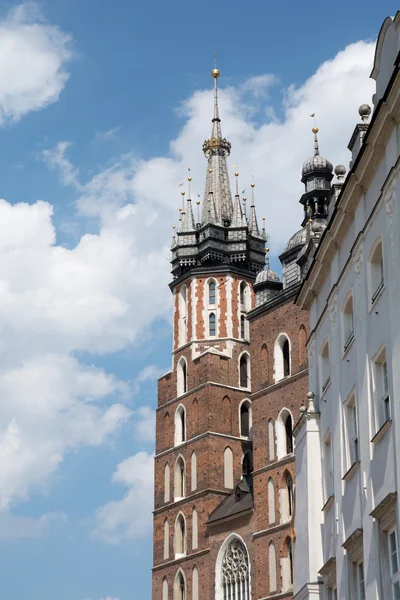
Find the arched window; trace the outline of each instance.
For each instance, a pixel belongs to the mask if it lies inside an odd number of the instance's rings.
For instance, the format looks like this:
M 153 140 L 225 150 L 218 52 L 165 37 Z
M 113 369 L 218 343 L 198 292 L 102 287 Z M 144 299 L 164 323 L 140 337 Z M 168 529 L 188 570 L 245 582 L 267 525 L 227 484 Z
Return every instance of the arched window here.
M 247 285 L 246 283 L 242 281 L 240 284 L 240 302 L 241 308 L 246 309 L 246 289 Z
M 274 427 L 274 423 L 272 419 L 270 419 L 268 423 L 268 431 L 269 453 L 269 460 L 274 462 L 275 458 L 275 442 Z
M 284 408 L 281 411 L 275 425 L 276 429 L 276 435 L 277 445 L 276 449 L 278 461 L 287 455 L 292 453 L 294 449 L 293 438 L 293 422 L 291 414 L 288 409 Z
M 288 414 L 285 421 L 286 443 L 286 454 L 289 454 L 293 452 L 293 435 L 292 418 L 290 414 Z
M 169 557 L 169 526 L 167 518 L 164 523 L 164 554 L 163 556 L 166 561 Z
M 269 547 L 269 569 L 270 589 L 270 593 L 277 591 L 277 584 L 276 561 L 276 554 L 274 542 L 270 542 Z
M 351 293 L 347 298 L 344 304 L 342 311 L 342 320 L 343 342 L 343 351 L 346 351 L 349 346 L 354 338 L 354 327 L 353 304 L 353 297 Z
M 175 523 L 174 546 L 175 559 L 179 558 L 186 555 L 186 547 L 187 549 L 186 540 L 186 526 L 184 517 L 182 513 L 179 513 L 176 519 Z
M 210 313 L 209 316 L 209 336 L 211 337 L 215 337 L 216 335 L 216 318 L 215 313 Z
M 211 305 L 215 305 L 216 303 L 216 285 L 214 281 L 210 281 L 208 285 L 208 304 Z
M 179 396 L 187 392 L 187 366 L 186 359 L 182 356 L 178 363 L 177 370 L 177 395 Z
M 330 382 L 330 373 L 329 350 L 329 343 L 326 339 L 322 345 L 320 353 L 320 360 L 321 382 L 321 391 L 324 392 L 327 388 Z
M 228 396 L 224 396 L 222 402 L 223 428 L 221 432 L 231 434 L 232 432 L 232 413 L 231 402 Z
M 233 538 L 227 547 L 224 554 L 221 565 L 222 595 L 222 600 L 232 600 L 236 599 L 245 600 L 250 600 L 250 589 L 249 566 L 249 561 L 247 551 L 243 543 L 237 538 Z
M 197 459 L 196 454 L 193 450 L 191 457 L 191 491 L 192 491 L 196 490 L 197 486 Z
M 173 443 L 171 438 L 172 438 L 173 429 L 171 427 L 171 421 L 170 416 L 168 412 L 166 412 L 164 416 L 163 430 L 164 434 L 164 448 L 169 448 Z
M 199 600 L 198 587 L 198 571 L 196 567 L 194 567 L 192 571 L 192 600 Z
M 199 404 L 197 399 L 195 398 L 192 404 L 192 417 L 191 422 L 193 435 L 197 435 L 199 428 Z
M 175 578 L 174 587 L 174 600 L 186 600 L 186 584 L 184 576 L 182 571 L 180 570 L 179 570 Z
M 187 341 L 187 290 L 186 285 L 182 285 L 180 289 L 179 294 L 178 311 L 179 309 L 178 330 L 178 346 L 184 345 Z
M 252 454 L 250 450 L 249 450 L 245 452 L 243 459 L 242 470 L 243 468 L 243 475 L 249 475 L 252 473 L 253 469 L 253 465 Z
M 260 381 L 261 383 L 265 383 L 269 381 L 269 364 L 268 349 L 267 347 L 264 343 L 261 349 L 261 354 L 260 367 L 261 365 Z
M 286 552 L 286 556 L 281 559 L 282 573 L 282 591 L 285 592 L 290 590 L 293 586 L 293 549 L 292 540 L 288 537 L 285 542 Z
M 169 465 L 167 462 L 164 469 L 164 502 L 169 502 L 170 500 L 170 470 Z
M 233 453 L 231 448 L 227 447 L 224 452 L 224 487 L 229 489 L 233 489 Z
M 186 441 L 186 412 L 184 406 L 180 405 L 176 410 L 175 415 L 175 446 L 181 444 Z
M 240 320 L 241 330 L 240 335 L 241 339 L 246 339 L 246 327 L 245 316 L 243 315 L 241 315 Z
M 302 366 L 307 362 L 307 347 L 306 349 L 307 335 L 306 330 L 304 325 L 301 325 L 299 331 L 299 365 Z
M 192 550 L 194 550 L 198 548 L 198 516 L 196 508 L 193 508 L 192 517 Z
M 270 525 L 274 524 L 276 520 L 275 509 L 275 491 L 274 484 L 272 478 L 269 478 L 268 483 L 268 507 L 269 523 Z
M 290 472 L 286 471 L 283 477 L 283 487 L 280 491 L 280 501 L 281 523 L 285 523 L 290 520 L 293 514 L 293 481 Z
M 174 500 L 176 501 L 180 499 L 185 497 L 185 464 L 183 459 L 180 455 L 175 463 L 174 484 Z
M 162 600 L 168 600 L 168 583 L 166 578 L 165 577 L 163 581 L 162 592 Z
M 246 400 L 241 403 L 240 408 L 240 436 L 243 437 L 249 438 L 251 435 L 252 418 L 251 411 L 251 405 L 250 401 Z
M 243 353 L 240 358 L 239 363 L 239 383 L 240 387 L 249 388 L 250 386 L 250 373 L 249 375 L 250 367 L 250 359 L 248 353 Z
M 289 338 L 284 334 L 280 334 L 275 343 L 274 354 L 274 360 L 275 382 L 279 381 L 285 377 L 289 376 L 291 372 L 290 353 L 290 347 Z
M 368 264 L 371 302 L 372 305 L 380 294 L 384 286 L 384 274 L 383 251 L 381 239 L 379 238 L 374 244 L 370 254 Z

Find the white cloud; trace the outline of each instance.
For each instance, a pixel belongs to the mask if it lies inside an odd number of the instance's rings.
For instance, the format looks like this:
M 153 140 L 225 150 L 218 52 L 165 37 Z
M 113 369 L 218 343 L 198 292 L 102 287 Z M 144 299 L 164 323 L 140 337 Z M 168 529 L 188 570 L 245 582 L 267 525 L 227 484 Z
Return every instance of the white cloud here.
M 138 408 L 135 412 L 136 417 L 135 428 L 136 434 L 138 439 L 145 442 L 153 442 L 155 433 L 155 417 L 156 419 L 155 411 L 148 406 L 143 406 Z
M 120 126 L 116 126 L 118 127 L 111 128 L 105 131 L 100 131 L 96 132 L 94 139 L 94 142 L 107 142 L 116 139 L 120 130 Z
M 7 507 L 28 497 L 32 490 L 46 490 L 66 454 L 84 445 L 100 445 L 130 417 L 122 402 L 133 391 L 102 371 L 80 363 L 74 357 L 77 351 L 96 354 L 112 352 L 132 344 L 141 344 L 145 350 L 150 324 L 170 315 L 168 247 L 171 231 L 168 225 L 176 221 L 180 197 L 178 185 L 190 166 L 194 192 L 203 190 L 206 163 L 200 145 L 209 132 L 212 107 L 212 91 L 197 92 L 183 104 L 184 125 L 171 146 L 170 156 L 143 161 L 127 154 L 85 182 L 80 171 L 67 158 L 68 143 L 63 141 L 43 155 L 48 164 L 61 172 L 64 183 L 76 189 L 78 215 L 98 218 L 98 233 L 84 234 L 73 248 L 57 245 L 51 206 L 45 202 L 13 205 L 0 199 L 0 327 L 0 506 Z M 256 105 L 261 115 L 270 109 L 268 95 L 270 80 L 263 77 L 255 84 L 222 89 L 220 103 L 223 131 L 234 147 L 228 165 L 239 164 L 242 189 L 254 174 L 258 215 L 266 214 L 272 252 L 277 254 L 301 221 L 301 211 L 297 204 L 303 188 L 299 180 L 302 162 L 312 154 L 311 113 L 316 111 L 320 128 L 320 151 L 333 162 L 348 162 L 347 143 L 357 118 L 357 105 L 370 100 L 373 85 L 367 80 L 374 46 L 359 41 L 322 66 L 302 87 L 286 89 L 282 119 L 259 124 L 251 119 Z M 114 478 L 129 488 L 123 499 L 106 504 L 97 511 L 96 536 L 114 543 L 148 531 L 152 498 L 152 456 L 141 452 L 120 464 Z M 136 414 L 136 434 L 143 440 L 149 439 L 154 417 L 149 408 L 141 407 Z M 142 382 L 154 376 L 150 367 L 141 373 Z
M 107 543 L 114 544 L 147 534 L 150 529 L 152 516 L 150 508 L 153 502 L 153 457 L 145 452 L 140 452 L 120 462 L 113 476 L 114 481 L 129 488 L 121 501 L 111 501 L 99 508 L 96 513 L 96 521 L 93 536 Z
M 69 78 L 69 74 L 64 67 L 72 57 L 71 44 L 72 38 L 56 26 L 48 23 L 44 20 L 36 3 L 32 2 L 26 2 L 12 9 L 9 13 L 0 23 L 0 124 L 18 120 L 27 113 L 41 109 L 58 100 L 60 94 Z

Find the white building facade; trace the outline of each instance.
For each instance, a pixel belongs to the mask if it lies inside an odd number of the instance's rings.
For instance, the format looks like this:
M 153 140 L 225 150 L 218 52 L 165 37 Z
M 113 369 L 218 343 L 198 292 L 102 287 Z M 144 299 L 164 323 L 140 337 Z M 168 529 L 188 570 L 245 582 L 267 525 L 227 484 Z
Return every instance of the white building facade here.
M 372 115 L 368 124 L 369 107 L 360 107 L 362 122 L 356 126 L 349 147 L 352 152 L 351 167 L 338 198 L 329 206 L 330 220 L 311 262 L 297 301 L 299 307 L 310 311 L 310 336 L 308 342 L 310 394 L 296 428 L 295 600 L 318 598 L 325 600 L 400 600 L 400 522 L 398 489 L 400 478 L 400 173 L 400 11 L 395 18 L 386 18 L 379 35 L 371 77 L 376 81 Z

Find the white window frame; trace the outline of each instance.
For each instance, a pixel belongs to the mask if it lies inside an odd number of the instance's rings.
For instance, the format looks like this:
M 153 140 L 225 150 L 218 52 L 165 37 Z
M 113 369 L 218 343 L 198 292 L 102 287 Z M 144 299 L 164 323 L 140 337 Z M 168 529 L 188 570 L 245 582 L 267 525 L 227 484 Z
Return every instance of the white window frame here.
M 374 393 L 374 405 L 375 427 L 375 434 L 384 426 L 386 422 L 391 420 L 391 402 L 389 378 L 387 360 L 386 350 L 384 346 L 382 346 L 373 358 Z
M 387 548 L 388 556 L 389 578 L 392 596 L 393 600 L 397 600 L 396 595 L 395 587 L 400 588 L 400 565 L 399 550 L 398 535 L 397 528 L 393 527 L 387 531 Z M 396 558 L 397 568 L 394 572 L 393 566 L 393 562 L 392 558 L 395 553 Z M 394 553 L 392 550 L 391 543 L 391 539 L 394 539 Z
M 353 290 L 350 290 L 347 294 L 343 303 L 341 314 L 342 343 L 343 351 L 344 355 L 348 349 L 351 345 L 354 339 L 355 334 L 354 309 L 354 299 Z M 351 302 L 351 310 L 348 309 Z
M 325 393 L 329 386 L 331 380 L 330 375 L 330 350 L 329 339 L 325 338 L 321 345 L 319 356 L 321 380 L 321 396 Z
M 206 321 L 206 325 L 207 337 L 212 339 L 217 338 L 219 333 L 218 331 L 219 321 L 218 316 L 219 294 L 218 282 L 215 278 L 211 278 L 206 281 L 204 297 L 204 305 L 206 309 L 205 315 Z M 210 304 L 209 291 L 209 287 L 212 282 L 215 286 L 215 302 Z M 212 312 L 215 317 L 215 334 L 211 335 L 210 328 L 210 316 Z
M 356 397 L 355 392 L 352 392 L 344 403 L 344 420 L 345 426 L 346 448 L 346 467 L 345 474 L 356 464 L 360 461 L 359 426 L 358 428 L 358 414 Z
M 368 258 L 368 271 L 369 293 L 369 305 L 370 311 L 380 296 L 385 287 L 384 264 L 384 251 L 382 239 L 380 235 L 372 245 Z M 380 252 L 381 258 L 379 262 L 374 258 L 379 247 L 381 248 Z

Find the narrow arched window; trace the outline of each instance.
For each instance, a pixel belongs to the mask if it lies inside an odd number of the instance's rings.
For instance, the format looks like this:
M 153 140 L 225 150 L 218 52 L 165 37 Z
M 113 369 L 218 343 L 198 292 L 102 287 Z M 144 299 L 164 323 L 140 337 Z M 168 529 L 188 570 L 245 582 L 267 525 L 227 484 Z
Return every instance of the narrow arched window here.
M 249 401 L 244 401 L 240 407 L 240 433 L 241 437 L 250 437 L 251 421 L 251 405 Z
M 288 537 L 285 542 L 286 550 L 286 555 L 281 559 L 282 573 L 282 591 L 285 592 L 290 590 L 293 586 L 293 549 L 292 540 Z
M 192 600 L 199 600 L 198 587 L 198 571 L 196 567 L 194 567 L 192 573 Z
M 192 514 L 192 550 L 194 550 L 198 548 L 198 516 L 196 508 L 194 508 Z
M 240 539 L 234 538 L 230 543 L 225 552 L 222 561 L 221 573 L 222 585 L 222 596 L 223 600 L 250 600 L 249 561 L 247 551 Z
M 288 501 L 288 511 L 290 518 L 293 514 L 293 482 L 292 478 L 290 474 L 288 474 L 286 478 L 286 486 Z
M 248 388 L 249 386 L 249 358 L 247 354 L 243 354 L 240 359 L 239 366 L 240 383 L 240 387 L 243 387 Z
M 330 370 L 329 347 L 329 342 L 325 341 L 323 344 L 322 349 L 320 353 L 320 366 L 322 385 L 321 389 L 322 393 L 327 389 L 330 382 Z
M 344 305 L 342 312 L 342 318 L 343 340 L 343 349 L 344 353 L 347 350 L 354 338 L 354 327 L 353 304 L 353 297 L 351 294 L 347 299 Z
M 374 249 L 371 253 L 369 260 L 369 276 L 370 288 L 371 304 L 373 304 L 380 294 L 384 286 L 384 274 L 383 253 L 382 242 L 379 240 L 375 245 Z
M 246 339 L 246 329 L 245 316 L 243 315 L 242 314 L 240 318 L 241 328 L 241 339 Z
M 290 375 L 290 361 L 289 346 L 289 342 L 287 339 L 283 342 L 282 351 L 283 357 L 283 361 L 284 377 L 285 377 Z
M 187 364 L 185 358 L 182 356 L 178 363 L 177 370 L 177 395 L 179 396 L 187 392 Z
M 215 337 L 216 335 L 216 318 L 215 313 L 210 313 L 209 316 L 209 336 L 211 337 Z
M 169 502 L 170 500 L 170 470 L 169 465 L 167 462 L 164 469 L 164 502 Z
M 209 296 L 208 294 L 208 299 L 209 305 L 215 305 L 216 301 L 216 285 L 214 281 L 211 281 L 208 286 Z
M 270 542 L 269 547 L 269 571 L 270 589 L 270 593 L 277 591 L 277 584 L 276 561 L 276 554 L 274 542 Z
M 180 558 L 186 554 L 186 530 L 185 521 L 183 515 L 179 514 L 176 520 L 175 525 L 175 533 L 174 546 L 175 558 Z
M 177 409 L 175 413 L 175 445 L 179 445 L 186 441 L 186 412 L 184 407 L 181 404 Z
M 305 364 L 307 360 L 307 354 L 306 350 L 307 350 L 306 346 L 307 336 L 306 330 L 304 325 L 301 325 L 301 326 L 299 330 L 299 365 L 301 366 Z
M 246 288 L 247 286 L 245 282 L 241 282 L 240 287 L 240 303 L 241 307 L 245 309 L 246 307 Z
M 269 453 L 269 460 L 271 461 L 275 460 L 275 442 L 274 427 L 274 423 L 272 419 L 270 419 L 268 423 L 268 431 Z
M 270 525 L 274 524 L 276 519 L 275 510 L 275 491 L 274 484 L 272 478 L 269 478 L 268 483 L 268 507 L 269 523 Z
M 174 499 L 175 501 L 185 497 L 185 464 L 182 457 L 179 457 L 175 463 L 174 484 Z
M 192 491 L 196 490 L 197 486 L 197 460 L 196 453 L 192 451 L 191 460 L 191 491 Z
M 224 452 L 224 487 L 231 489 L 233 488 L 233 453 L 231 448 L 227 447 Z
M 253 464 L 252 455 L 251 451 L 247 451 L 244 455 L 242 469 L 243 467 L 243 475 L 247 476 L 251 474 L 253 470 Z
M 168 600 L 168 583 L 166 578 L 164 578 L 162 588 L 162 600 Z
M 169 557 L 169 526 L 167 518 L 164 523 L 164 560 L 167 560 Z
M 260 365 L 261 369 L 260 370 L 260 383 L 265 383 L 269 381 L 269 365 L 268 350 L 267 345 L 263 344 L 260 355 Z
M 292 419 L 290 414 L 288 414 L 286 418 L 285 424 L 286 442 L 286 453 L 289 454 L 293 452 L 293 436 Z
M 187 289 L 184 284 L 180 289 L 179 293 L 178 312 L 179 310 L 178 329 L 178 346 L 184 345 L 187 341 Z
M 186 586 L 184 577 L 182 571 L 179 571 L 175 579 L 174 590 L 174 600 L 186 600 Z

